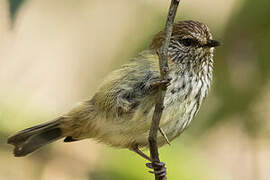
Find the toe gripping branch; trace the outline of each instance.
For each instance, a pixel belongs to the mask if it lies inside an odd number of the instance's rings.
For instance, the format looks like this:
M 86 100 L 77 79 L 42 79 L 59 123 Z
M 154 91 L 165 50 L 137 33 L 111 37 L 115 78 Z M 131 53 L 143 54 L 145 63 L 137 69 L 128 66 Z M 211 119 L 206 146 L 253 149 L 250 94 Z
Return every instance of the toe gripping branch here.
M 169 77 L 163 80 L 159 80 L 155 82 L 154 81 L 151 85 L 150 83 L 149 90 L 159 89 L 157 88 L 161 87 L 168 87 L 169 86 L 172 79 L 173 78 Z
M 167 172 L 166 170 L 165 163 L 161 162 L 155 162 L 155 161 L 151 163 L 146 163 L 146 165 L 148 168 L 153 169 L 153 171 L 149 171 L 149 173 L 156 174 L 154 175 L 158 176 L 158 179 L 166 180 L 166 176 Z

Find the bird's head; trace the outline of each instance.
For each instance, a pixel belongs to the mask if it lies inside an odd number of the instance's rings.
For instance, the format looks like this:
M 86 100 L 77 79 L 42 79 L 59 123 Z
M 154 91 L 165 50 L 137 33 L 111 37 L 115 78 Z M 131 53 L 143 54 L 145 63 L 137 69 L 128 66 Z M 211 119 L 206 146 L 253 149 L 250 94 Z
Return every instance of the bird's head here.
M 212 35 L 209 28 L 205 24 L 195 21 L 188 20 L 190 21 L 181 21 L 174 24 L 168 52 L 170 59 L 174 62 L 178 64 L 184 64 L 194 66 L 202 65 L 204 62 L 208 64 L 209 61 L 213 61 L 213 52 L 215 47 L 221 44 L 217 41 L 212 39 Z M 164 30 L 155 35 L 151 44 L 150 49 L 158 51 L 160 48 L 164 40 Z

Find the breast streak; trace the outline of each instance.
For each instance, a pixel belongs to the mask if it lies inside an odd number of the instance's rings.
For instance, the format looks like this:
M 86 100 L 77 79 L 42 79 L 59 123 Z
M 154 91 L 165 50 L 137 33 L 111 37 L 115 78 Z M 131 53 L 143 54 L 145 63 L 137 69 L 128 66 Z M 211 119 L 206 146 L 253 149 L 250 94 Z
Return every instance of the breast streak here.
M 168 87 L 164 102 L 164 113 L 162 118 L 161 125 L 166 133 L 169 139 L 172 140 L 176 137 L 180 135 L 189 125 L 195 115 L 198 111 L 200 106 L 208 91 L 208 86 L 207 84 L 211 81 L 206 81 L 206 77 L 203 76 L 200 78 L 196 76 L 189 74 L 187 72 L 179 76 L 176 74 L 173 79 L 172 85 Z
M 164 109 L 162 117 L 160 126 L 165 132 L 170 141 L 181 134 L 185 128 L 187 128 L 196 113 L 197 113 L 200 106 L 207 93 L 208 89 L 210 85 L 210 81 L 205 75 L 200 78 L 196 76 L 192 76 L 187 73 L 182 74 L 178 74 L 172 75 L 172 81 L 170 86 L 168 87 L 164 101 Z M 146 147 L 148 143 L 148 137 L 149 131 L 154 109 L 154 104 L 151 105 L 152 109 L 147 112 L 142 111 L 142 110 L 135 112 L 132 119 L 126 119 L 122 121 L 123 123 L 118 124 L 112 123 L 109 127 L 108 132 L 102 135 L 98 139 L 104 142 L 113 146 L 120 147 L 129 147 L 133 144 L 137 144 L 141 147 Z M 159 132 L 158 137 L 158 142 L 159 146 L 163 146 L 166 142 Z M 141 104 L 140 107 L 145 107 L 149 105 L 149 102 L 155 102 L 152 100 L 146 100 L 145 104 Z
M 207 83 L 211 81 L 206 81 L 205 77 L 199 78 L 189 75 L 191 74 L 185 74 L 172 76 L 172 84 L 168 87 L 164 101 L 164 109 L 160 125 L 165 132 L 170 141 L 172 140 L 181 134 L 185 128 L 187 128 L 194 116 L 198 111 L 201 104 L 207 93 L 209 85 L 208 87 Z M 136 123 L 136 125 L 125 126 L 125 130 L 122 132 L 123 134 L 119 136 L 118 132 L 111 137 L 112 141 L 118 139 L 119 143 L 125 146 L 129 146 L 130 144 L 135 143 L 142 147 L 147 146 L 148 142 L 148 136 L 151 122 L 153 114 L 154 108 L 143 116 L 141 115 L 138 117 L 132 117 L 137 120 L 128 121 L 131 123 Z M 166 144 L 164 137 L 163 138 L 159 132 L 158 137 L 158 142 L 159 146 Z M 127 133 L 126 129 L 130 129 L 127 131 L 130 133 Z M 130 132 L 135 132 L 134 134 Z

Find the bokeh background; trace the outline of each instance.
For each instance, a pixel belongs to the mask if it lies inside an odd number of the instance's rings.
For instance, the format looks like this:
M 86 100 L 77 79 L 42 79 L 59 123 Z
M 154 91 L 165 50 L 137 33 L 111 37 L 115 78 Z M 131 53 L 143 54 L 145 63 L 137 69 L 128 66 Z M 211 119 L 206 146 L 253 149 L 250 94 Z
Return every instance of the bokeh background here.
M 169 0 L 117 0 L 111 1 L 89 0 L 0 0 L 0 162 L 0 180 L 111 180 L 138 179 L 143 180 L 154 179 L 145 166 L 146 162 L 135 154 L 127 150 L 115 149 L 89 140 L 66 144 L 59 142 L 52 144 L 33 154 L 24 158 L 13 158 L 12 147 L 6 144 L 8 136 L 22 129 L 54 118 L 72 108 L 77 102 L 92 97 L 100 81 L 111 71 L 127 61 L 148 46 L 154 34 L 163 28 L 169 4 Z M 167 163 L 169 180 L 268 180 L 270 176 L 270 134 L 269 130 L 270 124 L 270 52 L 270 19 L 270 0 L 183 0 L 179 8 L 177 20 L 190 19 L 202 21 L 210 26 L 215 38 L 222 42 L 222 46 L 216 50 L 214 82 L 210 95 L 189 129 L 169 146 L 167 145 L 160 149 L 161 160 Z

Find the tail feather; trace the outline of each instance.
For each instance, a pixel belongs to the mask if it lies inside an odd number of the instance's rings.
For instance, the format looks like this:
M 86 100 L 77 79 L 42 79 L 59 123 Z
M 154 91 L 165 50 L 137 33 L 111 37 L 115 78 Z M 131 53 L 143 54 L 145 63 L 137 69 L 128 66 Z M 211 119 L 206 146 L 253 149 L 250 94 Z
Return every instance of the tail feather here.
M 62 135 L 63 133 L 60 127 L 60 123 L 62 118 L 60 118 L 56 120 L 48 123 L 46 123 L 29 128 L 28 128 L 17 133 L 13 136 L 8 139 L 8 144 L 11 144 L 15 146 L 14 151 L 14 156 L 19 157 L 24 156 L 32 152 L 45 145 L 62 138 L 63 137 Z

